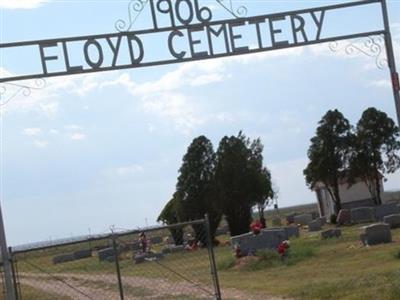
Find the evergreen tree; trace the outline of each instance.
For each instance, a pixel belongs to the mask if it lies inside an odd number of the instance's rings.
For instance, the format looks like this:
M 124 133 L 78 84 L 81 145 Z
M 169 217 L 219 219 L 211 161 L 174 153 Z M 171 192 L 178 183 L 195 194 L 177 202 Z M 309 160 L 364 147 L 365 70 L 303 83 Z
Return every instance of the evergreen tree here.
M 215 155 L 212 144 L 205 136 L 199 136 L 193 140 L 183 158 L 182 165 L 179 171 L 179 175 L 176 187 L 176 192 L 181 200 L 181 204 L 185 221 L 195 220 L 204 218 L 205 214 L 209 214 L 211 235 L 213 239 L 216 230 L 221 218 L 221 215 L 216 208 L 214 201 L 215 200 L 213 183 L 214 179 Z M 207 236 L 205 230 L 202 225 L 197 225 L 193 227 L 196 234 L 196 239 L 201 241 L 203 244 L 207 244 Z
M 351 146 L 353 139 L 353 135 L 351 131 L 351 126 L 348 120 L 337 110 L 331 110 L 326 113 L 318 124 L 316 135 L 311 140 L 311 144 L 308 153 L 309 163 L 303 172 L 308 186 L 313 189 L 318 182 L 322 182 L 327 189 L 334 202 L 337 214 L 341 208 L 341 200 L 339 190 L 339 184 L 340 180 L 345 174 L 349 166 L 349 158 L 351 151 Z
M 369 108 L 363 112 L 361 119 L 357 122 L 356 135 L 354 146 L 354 151 L 351 160 L 351 176 L 353 183 L 358 179 L 362 179 L 366 184 L 372 197 L 377 205 L 382 204 L 381 193 L 381 182 L 383 174 L 393 173 L 400 168 L 400 159 L 399 155 L 400 145 L 399 136 L 400 138 L 400 132 L 394 121 L 388 117 L 386 113 L 380 111 L 375 108 Z
M 259 202 L 261 202 L 268 198 L 271 188 L 270 174 L 262 165 L 262 145 L 259 139 L 252 142 L 240 131 L 238 136 L 224 137 L 221 141 L 217 153 L 217 162 L 215 174 L 215 181 L 218 194 L 217 202 L 220 209 L 226 217 L 229 227 L 232 236 L 248 232 L 251 219 L 251 208 Z
M 163 222 L 164 224 L 171 225 L 176 224 L 182 221 L 181 219 L 183 218 L 181 204 L 177 194 L 175 193 L 172 198 L 165 206 L 159 216 L 157 220 L 159 222 Z M 183 236 L 183 227 L 174 227 L 169 229 L 170 232 L 174 241 L 175 245 L 182 245 L 184 241 Z

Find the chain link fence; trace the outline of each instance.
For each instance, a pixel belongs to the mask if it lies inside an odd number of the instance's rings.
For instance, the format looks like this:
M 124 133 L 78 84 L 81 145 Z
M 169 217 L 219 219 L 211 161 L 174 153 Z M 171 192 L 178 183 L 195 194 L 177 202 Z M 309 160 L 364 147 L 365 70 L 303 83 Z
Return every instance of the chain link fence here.
M 15 288 L 18 300 L 28 300 L 35 299 L 48 300 L 52 299 L 65 300 L 69 299 L 86 300 L 137 299 L 157 299 L 161 300 L 176 299 L 221 299 L 212 246 L 209 233 L 207 220 L 199 220 L 191 222 L 142 230 L 137 230 L 114 233 L 105 236 L 88 238 L 84 240 L 32 249 L 26 249 L 12 252 L 12 256 L 15 278 Z

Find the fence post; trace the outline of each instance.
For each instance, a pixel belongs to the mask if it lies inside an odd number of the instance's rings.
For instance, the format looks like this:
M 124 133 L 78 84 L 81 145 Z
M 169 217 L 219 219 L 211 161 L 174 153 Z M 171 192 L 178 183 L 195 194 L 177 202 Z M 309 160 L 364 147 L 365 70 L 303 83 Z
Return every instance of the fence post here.
M 204 220 L 205 225 L 208 243 L 207 244 L 209 254 L 211 273 L 213 281 L 213 282 L 215 297 L 216 300 L 222 300 L 221 295 L 218 276 L 215 260 L 214 252 L 213 247 L 213 241 L 211 237 L 209 218 L 208 214 L 206 214 L 205 217 L 205 222 Z
M 122 282 L 120 269 L 119 260 L 119 253 L 115 238 L 115 234 L 113 232 L 112 234 L 112 243 L 115 256 L 115 262 L 117 275 L 119 291 L 121 300 L 124 300 L 124 295 Z
M 14 264 L 14 258 L 12 250 L 12 247 L 9 247 L 9 251 L 11 267 L 13 281 L 14 289 L 15 298 L 16 300 L 20 299 L 18 291 L 18 286 L 16 272 Z

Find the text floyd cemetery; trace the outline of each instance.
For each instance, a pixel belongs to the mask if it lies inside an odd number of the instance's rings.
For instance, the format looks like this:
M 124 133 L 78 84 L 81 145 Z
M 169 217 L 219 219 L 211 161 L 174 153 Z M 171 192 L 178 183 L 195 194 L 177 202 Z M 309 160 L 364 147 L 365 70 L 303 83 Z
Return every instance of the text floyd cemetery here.
M 381 0 L 374 0 L 348 3 L 258 16 L 220 20 L 213 20 L 213 13 L 210 8 L 201 5 L 199 1 L 179 0 L 173 2 L 169 0 L 153 0 L 149 1 L 153 28 L 148 29 L 97 35 L 0 44 L 1 50 L 19 47 L 34 47 L 37 59 L 40 64 L 41 71 L 34 74 L 18 75 L 0 78 L 0 82 L 83 73 L 167 64 L 265 51 L 371 35 L 381 34 L 385 32 L 380 30 L 326 37 L 324 22 L 333 10 L 374 4 Z M 152 59 L 150 54 L 156 39 L 157 49 L 166 52 Z

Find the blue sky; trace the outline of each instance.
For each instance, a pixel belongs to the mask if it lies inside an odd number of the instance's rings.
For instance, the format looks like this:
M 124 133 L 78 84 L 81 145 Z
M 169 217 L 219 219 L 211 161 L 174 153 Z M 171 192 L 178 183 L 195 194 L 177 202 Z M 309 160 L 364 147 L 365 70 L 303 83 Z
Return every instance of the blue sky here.
M 307 163 L 306 152 L 318 121 L 328 109 L 339 109 L 354 125 L 366 107 L 375 106 L 395 118 L 395 110 L 387 68 L 378 69 L 374 58 L 357 52 L 349 56 L 342 50 L 333 53 L 327 44 L 201 62 L 46 79 L 46 88 L 33 91 L 28 98 L 20 93 L 2 108 L 2 205 L 8 239 L 11 245 L 83 234 L 108 232 L 110 225 L 123 229 L 154 224 L 159 212 L 172 195 L 182 157 L 192 139 L 202 134 L 210 138 L 216 149 L 220 139 L 225 135 L 237 134 L 240 129 L 251 138 L 261 137 L 265 147 L 265 163 L 272 173 L 273 180 L 279 188 L 279 205 L 285 206 L 314 202 L 316 197 L 306 188 L 302 172 Z M 127 19 L 127 1 L 78 1 L 0 0 L 1 14 L 1 42 L 6 42 L 115 32 L 114 23 L 119 19 Z M 324 34 L 380 29 L 379 9 L 372 8 L 348 11 L 327 17 Z M 267 1 L 247 1 L 248 16 L 316 6 L 340 1 Z M 0 71 L 4 74 L 19 74 L 34 69 L 35 60 L 30 50 L 24 54 L 4 53 Z M 388 1 L 393 38 L 398 67 L 400 59 L 400 1 Z M 385 189 L 400 189 L 400 172 L 389 176 Z M 205 1 L 215 9 L 216 16 L 223 18 L 230 17 L 214 1 Z M 150 25 L 145 11 L 138 20 L 137 26 L 144 29 Z M 164 46 L 156 39 L 151 42 L 153 53 Z M 356 41 L 356 45 L 362 47 L 362 41 Z M 8 93 L 14 89 L 8 85 Z

